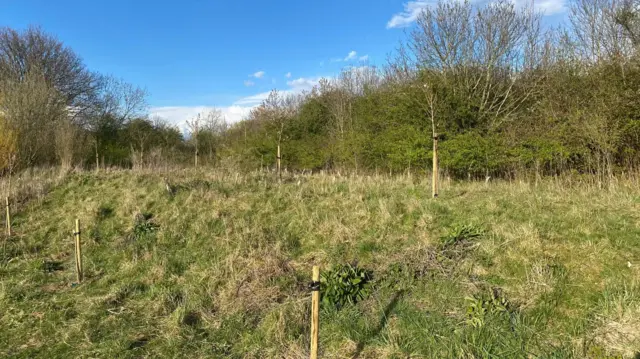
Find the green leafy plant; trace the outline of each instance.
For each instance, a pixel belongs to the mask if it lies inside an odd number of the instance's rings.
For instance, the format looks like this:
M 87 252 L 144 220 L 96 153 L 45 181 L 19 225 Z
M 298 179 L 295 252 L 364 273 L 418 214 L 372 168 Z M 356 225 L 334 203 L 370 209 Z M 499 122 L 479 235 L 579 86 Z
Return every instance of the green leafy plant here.
M 441 239 L 442 246 L 445 248 L 451 247 L 465 242 L 468 242 L 481 237 L 484 235 L 484 230 L 481 229 L 473 225 L 465 224 L 466 225 L 457 226 L 452 229 L 444 236 Z
M 477 328 L 484 326 L 487 315 L 495 315 L 508 314 L 510 309 L 510 304 L 508 300 L 502 296 L 500 290 L 493 289 L 490 295 L 486 295 L 478 297 L 466 297 L 467 307 L 466 311 L 467 319 L 467 323 Z
M 369 295 L 371 290 L 372 272 L 368 270 L 361 268 L 356 265 L 347 264 L 345 265 L 338 265 L 328 271 L 322 273 L 320 283 L 320 287 L 323 305 L 335 307 L 339 309 L 348 304 L 354 304 L 364 299 Z
M 134 240 L 139 240 L 148 236 L 154 233 L 158 230 L 160 226 L 156 223 L 152 221 L 152 214 L 137 214 L 134 221 L 134 226 L 132 232 L 132 236 Z

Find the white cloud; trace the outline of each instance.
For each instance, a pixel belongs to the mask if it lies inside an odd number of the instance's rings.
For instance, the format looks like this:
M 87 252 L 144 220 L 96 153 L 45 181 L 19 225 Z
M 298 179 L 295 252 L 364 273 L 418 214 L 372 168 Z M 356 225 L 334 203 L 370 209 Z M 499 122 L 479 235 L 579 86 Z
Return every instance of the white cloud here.
M 292 77 L 292 73 L 291 72 L 287 72 L 289 73 L 285 74 L 286 79 L 287 78 L 291 78 Z
M 200 113 L 206 113 L 215 108 L 209 106 L 174 106 L 170 107 L 155 107 L 150 109 L 150 117 L 159 117 L 178 127 L 183 133 L 187 133 L 188 129 L 186 121 L 193 119 Z M 228 123 L 236 123 L 247 117 L 253 108 L 260 105 L 269 96 L 270 92 L 263 92 L 257 94 L 241 98 L 233 103 L 230 107 L 214 107 L 220 111 Z M 319 83 L 321 77 L 301 77 L 287 82 L 288 89 L 278 90 L 280 94 L 295 94 L 310 90 Z
M 400 13 L 395 14 L 388 22 L 386 26 L 387 29 L 396 28 L 406 27 L 416 21 L 420 13 L 426 8 L 430 5 L 430 1 L 419 0 L 415 1 L 410 1 L 404 4 L 404 11 Z
M 364 55 L 364 56 L 359 57 L 359 61 L 363 61 L 363 62 L 368 60 L 369 58 L 369 56 L 368 55 Z
M 551 15 L 566 12 L 567 8 L 565 0 L 536 0 L 534 4 L 534 9 L 541 12 L 545 15 Z
M 344 59 L 344 61 L 350 61 L 356 58 L 357 56 L 357 52 L 355 51 L 351 51 Z
M 306 78 L 302 77 L 297 79 L 287 82 L 287 85 L 291 88 L 290 91 L 295 92 L 299 92 L 307 90 L 311 90 L 314 86 L 318 85 L 321 78 L 319 77 L 314 77 Z
M 250 87 L 255 85 L 255 83 L 254 82 L 250 80 L 246 80 L 245 82 L 244 80 L 244 84 L 246 87 Z
M 206 113 L 214 109 L 215 107 L 203 106 L 195 106 L 191 107 L 185 106 L 175 106 L 173 107 L 155 107 L 150 109 L 150 113 L 151 117 L 158 117 L 163 119 L 172 124 L 177 126 L 183 133 L 187 133 L 188 129 L 186 121 L 191 120 L 196 117 L 199 113 Z M 227 123 L 234 123 L 238 122 L 247 116 L 253 107 L 239 106 L 235 105 L 224 107 L 219 107 L 215 108 L 221 112 Z
M 267 74 L 263 71 L 259 71 L 251 75 L 250 76 L 250 77 L 254 77 L 259 79 L 264 77 L 265 74 Z

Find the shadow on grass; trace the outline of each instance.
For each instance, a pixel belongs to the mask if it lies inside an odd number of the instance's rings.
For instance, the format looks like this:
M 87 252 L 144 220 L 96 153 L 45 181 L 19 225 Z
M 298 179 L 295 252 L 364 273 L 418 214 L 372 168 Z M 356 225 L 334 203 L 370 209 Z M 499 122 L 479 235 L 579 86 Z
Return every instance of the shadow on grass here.
M 358 343 L 355 352 L 352 357 L 354 359 L 358 359 L 361 354 L 367 342 L 378 335 L 387 325 L 388 319 L 390 314 L 394 309 L 396 307 L 399 300 L 402 296 L 404 294 L 404 290 L 400 290 L 394 294 L 390 302 L 386 307 L 381 317 L 380 318 L 379 323 L 375 330 L 369 335 Z

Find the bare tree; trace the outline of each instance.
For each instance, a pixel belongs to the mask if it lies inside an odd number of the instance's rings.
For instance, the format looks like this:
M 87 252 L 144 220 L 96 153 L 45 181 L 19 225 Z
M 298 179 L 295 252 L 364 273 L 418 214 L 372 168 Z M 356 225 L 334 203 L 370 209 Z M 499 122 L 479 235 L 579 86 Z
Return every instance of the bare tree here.
M 615 14 L 615 20 L 623 29 L 630 41 L 636 52 L 639 46 L 640 48 L 640 0 L 623 0 L 620 5 Z
M 526 55 L 536 53 L 536 48 L 540 45 L 540 14 L 536 13 L 530 8 L 516 9 L 513 3 L 502 0 L 483 7 L 475 8 L 468 2 L 447 2 L 441 1 L 433 8 L 426 8 L 418 19 L 416 28 L 411 34 L 409 47 L 420 71 L 426 70 L 439 74 L 439 81 L 447 87 L 451 94 L 463 98 L 477 105 L 480 118 L 488 122 L 491 128 L 495 128 L 508 118 L 537 90 L 536 80 L 525 88 L 515 88 L 516 80 L 522 75 L 522 70 L 535 68 L 542 59 L 534 57 L 526 58 Z M 401 66 L 397 66 L 396 75 Z
M 148 148 L 151 137 L 155 132 L 152 122 L 144 118 L 137 118 L 132 120 L 127 124 L 126 129 L 129 138 L 131 149 L 131 155 L 134 167 L 144 166 L 145 162 L 145 152 Z
M 68 170 L 73 166 L 76 149 L 78 145 L 76 142 L 80 140 L 79 131 L 76 125 L 68 118 L 62 118 L 57 124 L 55 131 L 55 149 L 56 155 L 61 166 L 64 170 Z
M 11 128 L 11 125 L 4 116 L 0 115 L 0 133 L 3 133 L 0 137 L 0 174 L 8 173 L 11 177 L 16 162 L 17 154 L 17 132 Z
M 195 168 L 198 168 L 199 149 L 198 144 L 199 146 L 199 134 L 201 122 L 201 115 L 199 114 L 192 120 L 186 122 L 188 127 L 190 131 L 190 136 L 195 145 L 194 160 L 194 164 Z
M 100 80 L 100 86 L 99 91 L 94 101 L 92 110 L 90 115 L 86 117 L 86 126 L 94 133 L 94 143 L 96 162 L 96 170 L 100 169 L 99 155 L 102 138 L 105 130 L 111 128 L 119 128 L 132 119 L 141 117 L 147 107 L 147 94 L 145 90 L 128 83 L 120 79 L 104 76 Z
M 571 30 L 572 39 L 582 60 L 591 63 L 595 63 L 601 60 L 628 58 L 634 53 L 640 38 L 640 24 L 638 18 L 639 4 L 638 0 L 575 0 L 570 8 L 569 18 L 572 25 Z
M 23 82 L 35 71 L 40 73 L 48 85 L 60 93 L 66 105 L 77 108 L 85 108 L 88 100 L 92 98 L 97 86 L 97 76 L 86 69 L 80 57 L 56 38 L 43 32 L 40 28 L 31 27 L 21 32 L 5 27 L 0 30 L 0 78 L 8 81 Z
M 221 146 L 223 136 L 228 127 L 224 117 L 220 111 L 214 108 L 202 116 L 203 121 L 199 133 L 200 140 L 199 138 L 200 145 L 205 147 L 208 153 L 209 161 L 214 164 L 215 161 Z
M 42 73 L 33 68 L 20 82 L 12 81 L 0 81 L 0 92 L 3 98 L 0 104 L 0 111 L 16 135 L 17 147 L 16 167 L 25 167 L 38 163 L 54 161 L 55 135 L 56 124 L 67 116 L 67 112 L 63 96 L 46 82 Z

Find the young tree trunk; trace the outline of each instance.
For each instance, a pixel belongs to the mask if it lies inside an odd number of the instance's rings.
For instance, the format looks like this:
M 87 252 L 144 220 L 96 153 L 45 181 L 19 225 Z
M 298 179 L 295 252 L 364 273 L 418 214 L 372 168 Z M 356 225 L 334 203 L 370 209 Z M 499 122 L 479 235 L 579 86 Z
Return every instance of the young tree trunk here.
M 96 168 L 96 172 L 98 172 L 100 168 L 99 158 L 98 147 L 98 143 L 96 139 L 95 146 L 95 150 Z
M 432 194 L 433 198 L 437 198 L 438 196 L 438 152 L 437 154 L 438 148 L 438 136 L 435 132 L 434 134 L 433 141 L 433 157 L 432 180 Z

